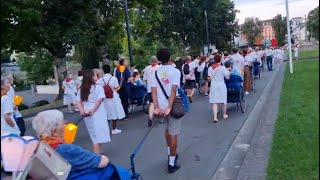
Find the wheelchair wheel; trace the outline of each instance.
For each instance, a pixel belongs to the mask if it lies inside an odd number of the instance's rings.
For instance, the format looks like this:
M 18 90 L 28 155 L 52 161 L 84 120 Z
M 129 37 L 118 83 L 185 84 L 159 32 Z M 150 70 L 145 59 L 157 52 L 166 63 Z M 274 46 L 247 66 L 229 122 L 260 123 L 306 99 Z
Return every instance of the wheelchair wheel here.
M 240 99 L 239 97 L 240 102 L 239 103 L 241 112 L 244 113 L 246 110 L 246 101 L 245 100 L 243 88 L 241 88 L 240 93 L 240 97 L 239 95 Z
M 152 98 L 148 96 L 150 95 L 149 94 L 145 94 L 143 98 L 143 104 L 142 104 L 144 112 L 147 114 L 149 113 L 149 109 L 150 103 L 149 98 Z

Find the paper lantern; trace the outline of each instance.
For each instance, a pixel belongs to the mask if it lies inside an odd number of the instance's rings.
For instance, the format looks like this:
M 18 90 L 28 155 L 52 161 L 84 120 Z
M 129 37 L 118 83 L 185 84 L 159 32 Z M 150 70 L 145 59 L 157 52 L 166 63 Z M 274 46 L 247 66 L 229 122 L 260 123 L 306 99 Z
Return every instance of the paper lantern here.
M 23 97 L 21 96 L 14 96 L 14 102 L 15 106 L 19 106 L 22 102 L 23 101 Z
M 70 123 L 65 126 L 64 135 L 64 139 L 65 143 L 69 143 L 70 144 L 74 142 L 78 127 L 74 124 Z
M 119 68 L 119 70 L 122 74 L 124 72 L 125 68 L 125 66 L 124 65 L 120 65 Z

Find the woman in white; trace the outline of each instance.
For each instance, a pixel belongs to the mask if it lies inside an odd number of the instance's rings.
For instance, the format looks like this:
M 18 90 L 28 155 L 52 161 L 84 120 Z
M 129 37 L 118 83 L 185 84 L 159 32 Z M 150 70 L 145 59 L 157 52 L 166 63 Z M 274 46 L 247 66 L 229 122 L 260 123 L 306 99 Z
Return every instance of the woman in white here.
M 103 100 L 105 99 L 105 96 L 103 88 L 101 85 L 96 85 L 96 81 L 99 79 L 94 74 L 93 70 L 83 70 L 83 79 L 81 87 L 79 92 L 77 96 L 77 106 L 80 112 L 80 115 L 84 116 L 84 120 L 91 139 L 93 143 L 93 151 L 98 154 L 103 154 L 101 147 L 101 143 L 111 142 L 110 136 L 106 110 Z
M 11 86 L 7 79 L 1 77 L 1 134 L 15 134 L 20 135 L 20 131 L 14 119 L 13 118 L 13 111 L 12 100 L 7 94 L 10 89 L 10 85 Z
M 103 70 L 105 74 L 97 83 L 102 86 L 106 84 L 110 86 L 110 87 L 113 91 L 113 98 L 105 98 L 104 101 L 105 106 L 107 115 L 107 119 L 112 122 L 112 130 L 111 132 L 113 135 L 121 133 L 121 129 L 117 129 L 117 120 L 120 120 L 125 118 L 125 114 L 118 92 L 117 92 L 120 88 L 117 78 L 111 75 L 110 73 L 111 69 L 109 65 L 103 65 Z
M 214 118 L 213 122 L 215 123 L 218 122 L 217 114 L 218 112 L 218 104 L 222 104 L 223 117 L 224 119 L 228 118 L 228 116 L 226 112 L 227 110 L 227 88 L 225 84 L 224 78 L 229 79 L 229 71 L 223 66 L 221 66 L 221 58 L 218 54 L 214 56 L 215 64 L 208 68 L 208 77 L 211 81 L 210 91 L 209 96 L 209 103 L 213 104 L 213 114 Z
M 75 104 L 76 94 L 77 96 L 77 87 L 75 82 L 72 78 L 72 75 L 69 74 L 63 82 L 62 89 L 63 87 L 64 91 L 63 104 L 68 106 L 69 111 L 72 113 L 73 113 L 73 109 L 72 105 Z

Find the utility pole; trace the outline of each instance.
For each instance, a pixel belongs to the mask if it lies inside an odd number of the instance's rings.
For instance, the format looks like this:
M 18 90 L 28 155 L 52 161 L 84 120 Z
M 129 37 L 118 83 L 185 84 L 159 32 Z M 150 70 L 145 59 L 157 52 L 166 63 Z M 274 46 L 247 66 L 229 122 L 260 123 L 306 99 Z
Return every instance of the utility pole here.
M 286 4 L 286 14 L 287 20 L 286 18 L 287 22 L 287 35 L 289 50 L 289 62 L 290 72 L 292 75 L 293 71 L 292 56 L 291 38 L 290 25 L 289 10 L 288 4 L 288 0 L 285 0 Z
M 208 25 L 207 12 L 205 8 L 204 16 L 205 14 L 206 28 L 206 34 L 207 44 L 208 54 L 209 52 L 209 34 Z
M 133 58 L 132 47 L 131 40 L 130 25 L 129 20 L 128 9 L 127 0 L 124 0 L 124 9 L 125 13 L 126 27 L 128 41 L 129 55 L 130 64 L 131 66 L 134 65 L 133 62 Z

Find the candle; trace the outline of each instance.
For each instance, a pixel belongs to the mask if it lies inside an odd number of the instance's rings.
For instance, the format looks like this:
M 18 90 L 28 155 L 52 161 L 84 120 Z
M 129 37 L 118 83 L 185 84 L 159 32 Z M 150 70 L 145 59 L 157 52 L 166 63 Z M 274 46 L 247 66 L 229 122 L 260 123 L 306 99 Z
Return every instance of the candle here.
M 74 142 L 77 131 L 77 127 L 78 128 L 75 124 L 70 123 L 65 126 L 64 137 L 65 143 L 69 143 L 70 144 Z
M 19 106 L 22 102 L 23 101 L 23 97 L 21 96 L 14 96 L 14 102 L 15 106 Z

